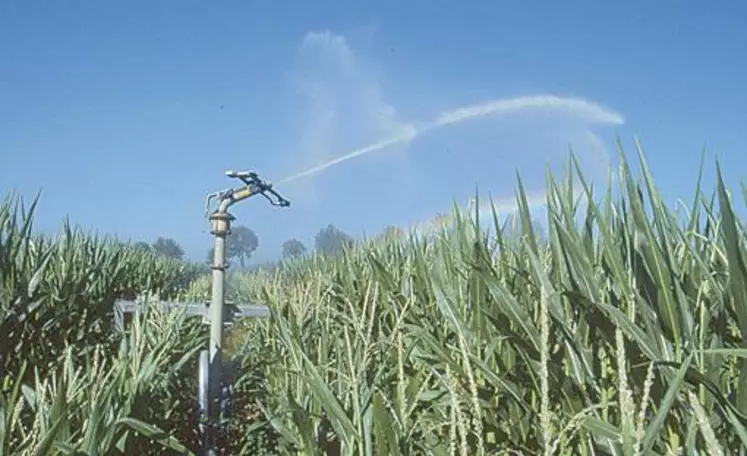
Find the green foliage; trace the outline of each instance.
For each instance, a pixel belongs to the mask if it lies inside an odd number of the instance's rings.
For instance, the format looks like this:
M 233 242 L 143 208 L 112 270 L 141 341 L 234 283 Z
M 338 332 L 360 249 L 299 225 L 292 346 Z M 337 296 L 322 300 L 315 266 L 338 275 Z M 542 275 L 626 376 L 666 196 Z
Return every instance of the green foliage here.
M 110 356 L 106 347 L 92 343 L 87 359 L 77 361 L 74 347 L 67 347 L 58 366 L 48 368 L 44 376 L 37 366 L 33 382 L 25 382 L 26 363 L 11 382 L 12 387 L 0 392 L 0 454 L 28 454 L 33 449 L 35 454 L 77 454 L 86 455 L 109 454 L 193 454 L 184 443 L 192 440 L 190 427 L 184 425 L 195 406 L 195 400 L 185 394 L 184 387 L 196 388 L 195 382 L 185 386 L 181 382 L 194 367 L 190 362 L 205 342 L 205 337 L 200 337 L 194 322 L 185 322 L 182 315 L 150 313 L 146 319 L 137 319 L 127 337 L 119 342 L 119 347 L 114 356 Z
M 246 263 L 251 257 L 258 246 L 258 238 L 254 231 L 244 226 L 238 225 L 231 228 L 231 234 L 226 239 L 226 262 L 230 267 L 232 259 L 238 259 L 240 264 L 241 269 L 246 269 Z M 214 260 L 214 247 L 210 247 L 207 254 L 206 259 L 206 264 L 212 264 Z
M 306 248 L 300 240 L 296 239 L 291 239 L 284 242 L 282 246 L 282 255 L 283 259 L 286 259 L 298 257 L 306 253 Z
M 353 246 L 354 240 L 352 237 L 330 224 L 325 228 L 318 232 L 315 237 L 315 248 L 318 253 L 329 255 L 336 255 L 342 252 L 343 248 L 346 246 Z
M 743 223 L 734 215 L 733 203 L 719 177 L 718 199 L 708 199 L 699 189 L 686 222 L 665 207 L 641 156 L 642 179 L 635 180 L 626 162 L 620 172 L 621 194 L 614 200 L 611 191 L 598 196 L 580 173 L 569 171 L 561 182 L 548 175 L 548 211 L 546 241 L 538 236 L 521 185 L 518 192 L 520 237 L 494 216 L 490 231 L 476 218 L 459 212 L 435 233 L 356 245 L 334 258 L 319 256 L 285 264 L 273 273 L 256 273 L 234 281 L 234 294 L 242 299 L 265 299 L 274 310 L 271 320 L 250 323 L 236 337 L 251 342 L 252 363 L 261 358 L 263 394 L 257 395 L 254 408 L 264 409 L 265 421 L 278 435 L 278 453 L 318 454 L 323 446 L 341 454 L 463 454 L 561 454 L 566 455 L 725 454 L 747 444 L 746 417 L 743 406 L 746 350 L 743 342 L 747 239 Z
M 249 228 L 241 225 L 231 226 L 231 233 L 228 237 L 226 243 L 227 243 L 226 256 L 229 260 L 235 258 L 239 260 L 240 265 L 243 270 L 246 266 L 246 263 L 251 257 L 254 252 L 257 248 L 259 243 L 257 235 Z
M 0 454 L 26 454 L 36 448 L 39 454 L 58 454 L 49 448 L 68 453 L 74 449 L 80 454 L 109 454 L 116 448 L 143 448 L 138 454 L 164 454 L 163 446 L 178 448 L 178 441 L 167 437 L 154 438 L 160 429 L 179 433 L 182 441 L 189 441 L 192 427 L 184 418 L 195 407 L 187 401 L 194 396 L 194 377 L 188 364 L 194 350 L 204 342 L 196 322 L 181 322 L 165 316 L 155 316 L 140 324 L 123 340 L 113 329 L 113 303 L 118 298 L 132 298 L 146 291 L 176 299 L 194 279 L 206 273 L 206 268 L 168 258 L 114 241 L 88 236 L 66 224 L 57 238 L 32 235 L 32 222 L 37 200 L 27 209 L 11 197 L 0 206 L 0 351 Z
M 164 237 L 158 237 L 151 247 L 156 254 L 161 255 L 168 258 L 180 260 L 184 257 L 184 251 L 180 245 L 173 239 Z
M 641 178 L 635 179 L 625 159 L 619 175 L 620 193 L 596 193 L 574 164 L 561 181 L 548 175 L 546 231 L 540 236 L 519 180 L 519 211 L 513 223 L 505 224 L 494 213 L 490 230 L 476 214 L 453 213 L 433 232 L 409 234 L 392 231 L 380 239 L 339 249 L 350 239 L 331 225 L 317 235 L 317 254 L 288 259 L 274 267 L 229 276 L 229 300 L 265 302 L 273 309 L 271 319 L 244 322 L 231 332 L 230 351 L 239 367 L 239 403 L 232 421 L 233 444 L 229 454 L 460 455 L 516 454 L 569 455 L 730 454 L 747 445 L 747 345 L 747 233 L 719 173 L 715 194 L 705 195 L 699 185 L 686 220 L 665 206 L 640 153 Z M 5 370 L 0 393 L 0 454 L 189 454 L 194 451 L 195 354 L 207 341 L 199 323 L 151 309 L 123 338 L 112 334 L 110 309 L 114 299 L 150 290 L 165 296 L 205 300 L 211 288 L 204 269 L 137 249 L 86 236 L 67 227 L 58 239 L 31 236 L 31 212 L 7 202 L 0 210 L 0 319 Z
M 149 251 L 152 249 L 151 245 L 147 243 L 142 241 L 139 241 L 135 243 L 134 242 L 133 247 L 134 249 L 144 251 Z

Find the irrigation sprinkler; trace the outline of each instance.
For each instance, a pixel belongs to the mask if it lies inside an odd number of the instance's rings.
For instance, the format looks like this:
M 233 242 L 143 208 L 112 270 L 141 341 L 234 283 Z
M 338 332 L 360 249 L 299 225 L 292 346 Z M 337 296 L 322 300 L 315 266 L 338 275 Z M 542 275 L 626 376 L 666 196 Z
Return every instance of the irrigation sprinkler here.
M 225 272 L 228 267 L 226 260 L 226 237 L 231 234 L 230 225 L 235 218 L 227 211 L 234 204 L 257 195 L 263 195 L 273 206 L 288 207 L 290 202 L 278 194 L 269 183 L 261 179 L 256 172 L 248 171 L 227 171 L 227 177 L 239 179 L 243 186 L 212 193 L 207 196 L 205 207 L 206 215 L 212 224 L 211 233 L 214 237 L 214 252 L 212 264 L 212 294 L 210 303 L 186 302 L 159 302 L 163 309 L 185 309 L 188 316 L 200 316 L 210 324 L 210 337 L 208 350 L 200 351 L 198 366 L 198 416 L 201 456 L 216 456 L 223 453 L 222 449 L 228 430 L 225 423 L 230 414 L 230 405 L 233 386 L 229 366 L 225 365 L 222 357 L 224 324 L 231 322 L 235 318 L 260 318 L 270 316 L 269 307 L 262 305 L 238 305 L 225 302 Z M 135 301 L 116 301 L 114 310 L 115 326 L 122 332 L 125 327 L 125 314 L 142 312 L 148 301 L 140 299 Z M 211 212 L 210 205 L 213 199 L 218 200 L 217 208 Z
M 224 384 L 222 355 L 223 339 L 225 286 L 226 256 L 226 238 L 230 233 L 230 224 L 235 218 L 227 211 L 232 205 L 256 195 L 262 195 L 274 206 L 287 207 L 291 204 L 273 189 L 271 184 L 261 179 L 256 172 L 248 171 L 238 172 L 233 170 L 226 173 L 227 177 L 240 179 L 244 185 L 237 189 L 231 189 L 209 194 L 206 201 L 206 211 L 212 224 L 212 233 L 214 237 L 214 252 L 212 268 L 212 297 L 210 307 L 210 332 L 209 357 L 203 352 L 200 356 L 200 370 L 207 369 L 207 386 L 206 397 L 201 397 L 200 402 L 207 406 L 207 428 L 204 434 L 203 447 L 206 454 L 212 456 L 215 452 L 217 440 L 222 430 L 217 428 L 219 421 L 228 414 L 226 393 L 230 394 L 230 385 Z M 210 212 L 210 201 L 217 198 L 219 202 L 216 210 Z M 204 396 L 206 391 L 202 390 L 199 395 Z M 206 378 L 201 371 L 200 378 Z

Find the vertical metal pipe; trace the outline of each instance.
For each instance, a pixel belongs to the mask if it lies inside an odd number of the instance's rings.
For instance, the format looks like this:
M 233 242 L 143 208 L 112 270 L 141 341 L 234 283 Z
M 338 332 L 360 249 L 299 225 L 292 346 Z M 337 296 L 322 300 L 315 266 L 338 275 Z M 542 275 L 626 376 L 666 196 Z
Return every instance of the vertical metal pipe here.
M 272 189 L 270 185 L 261 181 L 254 172 L 244 172 L 228 171 L 227 176 L 240 178 L 246 185 L 237 191 L 220 192 L 208 195 L 205 208 L 209 211 L 209 203 L 212 198 L 217 197 L 221 200 L 217 210 L 208 216 L 213 226 L 212 233 L 215 237 L 212 270 L 212 296 L 209 314 L 210 318 L 210 330 L 207 413 L 209 422 L 207 428 L 206 444 L 203 453 L 214 456 L 218 426 L 218 420 L 221 416 L 221 406 L 220 402 L 222 390 L 223 371 L 222 358 L 224 313 L 226 255 L 226 236 L 230 234 L 230 222 L 234 219 L 228 212 L 229 207 L 239 201 L 245 200 L 256 194 L 262 194 L 270 200 L 272 204 L 284 207 L 290 206 L 290 202 L 284 199 Z M 276 202 L 264 192 L 269 192 L 277 198 Z
M 227 212 L 219 210 L 210 215 L 210 219 L 213 223 L 212 233 L 215 237 L 212 270 L 212 296 L 210 308 L 210 337 L 209 350 L 208 401 L 207 408 L 209 421 L 208 426 L 208 447 L 207 454 L 212 454 L 217 437 L 216 433 L 220 416 L 220 401 L 222 382 L 222 358 L 225 288 L 224 290 L 226 263 L 226 238 L 230 231 L 230 222 L 232 218 Z
M 224 285 L 225 277 L 225 257 L 226 233 L 216 233 L 215 236 L 213 265 L 212 272 L 212 296 L 210 310 L 211 329 L 210 332 L 210 358 L 212 364 L 215 357 L 219 355 L 222 348 L 223 332 Z

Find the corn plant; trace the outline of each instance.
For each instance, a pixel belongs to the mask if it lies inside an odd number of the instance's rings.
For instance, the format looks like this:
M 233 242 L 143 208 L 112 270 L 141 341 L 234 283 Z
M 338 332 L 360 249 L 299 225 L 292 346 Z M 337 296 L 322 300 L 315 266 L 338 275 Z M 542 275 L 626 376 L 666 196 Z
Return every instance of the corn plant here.
M 66 223 L 60 236 L 54 238 L 32 234 L 33 214 L 37 204 L 35 199 L 28 210 L 9 197 L 0 207 L 0 326 L 0 332 L 4 335 L 0 351 L 0 356 L 5 362 L 5 372 L 13 374 L 19 369 L 21 359 L 35 366 L 47 366 L 61 360 L 63 346 L 70 343 L 80 348 L 76 355 L 85 355 L 87 347 L 113 339 L 113 304 L 117 298 L 132 298 L 146 290 L 167 297 L 174 297 L 194 279 L 204 273 L 204 269 L 190 264 L 156 257 L 149 252 L 142 252 L 110 239 L 101 239 L 87 235 Z
M 245 300 L 261 298 L 273 308 L 272 319 L 248 323 L 236 338 L 251 344 L 247 363 L 263 367 L 251 380 L 263 391 L 251 404 L 246 433 L 272 431 L 275 454 L 416 455 L 561 454 L 565 455 L 732 454 L 747 446 L 747 364 L 744 338 L 747 333 L 747 235 L 719 172 L 717 189 L 709 196 L 699 184 L 685 220 L 665 205 L 639 147 L 637 178 L 622 150 L 616 195 L 611 184 L 600 195 L 572 159 L 564 176 L 547 175 L 547 240 L 538 240 L 520 178 L 517 191 L 519 237 L 494 213 L 489 223 L 455 208 L 451 223 L 430 234 L 417 233 L 353 246 L 334 259 L 317 256 L 282 265 L 277 271 L 234 277 L 234 292 Z
M 507 222 L 494 213 L 490 220 L 455 209 L 449 222 L 428 233 L 393 234 L 345 248 L 338 256 L 313 255 L 285 262 L 275 269 L 230 276 L 230 300 L 267 302 L 274 310 L 271 319 L 239 325 L 229 344 L 240 366 L 241 413 L 234 417 L 234 454 L 454 455 L 523 454 L 564 455 L 735 454 L 747 447 L 747 347 L 743 341 L 747 332 L 747 234 L 719 172 L 715 191 L 706 194 L 699 180 L 694 199 L 683 217 L 663 203 L 639 146 L 637 178 L 622 150 L 617 194 L 610 185 L 599 194 L 572 159 L 564 176 L 547 175 L 547 238 L 538 237 L 520 178 L 517 191 L 518 215 Z M 88 236 L 65 225 L 58 239 L 31 235 L 34 203 L 28 211 L 9 200 L 0 209 L 0 323 L 3 336 L 0 348 L 0 454 L 188 454 L 194 447 L 194 354 L 206 341 L 197 323 L 153 310 L 137 320 L 124 338 L 111 335 L 111 305 L 115 299 L 145 292 L 204 300 L 211 284 L 198 267 L 157 258 L 114 241 Z
M 102 345 L 91 347 L 92 357 L 79 364 L 71 346 L 66 349 L 62 366 L 45 376 L 38 368 L 34 369 L 34 383 L 29 385 L 17 380 L 11 392 L 3 395 L 0 407 L 0 454 L 133 454 L 185 454 L 191 454 L 189 449 L 183 442 L 190 436 L 175 436 L 172 429 L 160 427 L 154 423 L 156 419 L 163 425 L 176 413 L 182 415 L 194 409 L 194 403 L 187 403 L 186 411 L 173 386 L 184 373 L 184 368 L 206 341 L 195 332 L 185 334 L 181 326 L 187 323 L 177 314 L 165 315 L 154 309 L 145 317 L 136 319 L 126 338 L 122 338 L 116 358 L 108 358 Z
M 124 340 L 113 331 L 113 305 L 116 298 L 131 298 L 145 290 L 167 297 L 178 297 L 192 280 L 204 274 L 204 269 L 187 263 L 163 259 L 111 239 L 101 239 L 73 229 L 66 223 L 57 238 L 32 234 L 32 221 L 37 199 L 28 209 L 11 197 L 0 206 L 0 382 L 0 454 L 107 454 L 117 450 L 125 452 L 138 448 L 138 454 L 164 454 L 164 446 L 180 454 L 192 440 L 195 381 L 193 356 L 205 341 L 197 322 L 185 322 L 158 315 L 136 324 Z

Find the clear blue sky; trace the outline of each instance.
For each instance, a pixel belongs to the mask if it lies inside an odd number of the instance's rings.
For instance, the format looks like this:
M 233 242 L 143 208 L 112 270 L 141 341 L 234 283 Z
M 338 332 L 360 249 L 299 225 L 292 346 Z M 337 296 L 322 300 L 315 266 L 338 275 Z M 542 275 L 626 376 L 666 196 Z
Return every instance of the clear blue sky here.
M 149 242 L 161 235 L 174 237 L 192 257 L 203 259 L 210 242 L 202 207 L 205 193 L 233 185 L 223 174 L 228 168 L 255 169 L 273 182 L 380 140 L 417 130 L 417 136 L 277 187 L 294 203 L 290 209 L 271 208 L 260 198 L 236 207 L 233 215 L 256 231 L 260 240 L 257 262 L 276 257 L 284 240 L 295 236 L 311 246 L 314 234 L 330 222 L 353 235 L 423 220 L 449 208 L 453 199 L 464 200 L 477 188 L 497 199 L 512 198 L 517 167 L 534 194 L 543 190 L 546 165 L 559 170 L 571 145 L 592 178 L 605 178 L 607 167 L 616 162 L 615 137 L 618 133 L 632 156 L 634 135 L 640 137 L 659 185 L 670 201 L 691 196 L 703 147 L 722 162 L 729 185 L 736 188 L 747 170 L 747 2 L 613 2 L 378 1 L 374 2 L 14 1 L 0 2 L 0 194 L 14 190 L 28 198 L 43 190 L 36 224 L 39 231 L 57 231 L 65 216 L 86 229 Z M 451 114 L 463 120 L 425 131 L 441 114 L 497 99 L 481 117 L 474 109 Z M 707 184 L 713 184 L 714 167 L 709 165 Z

